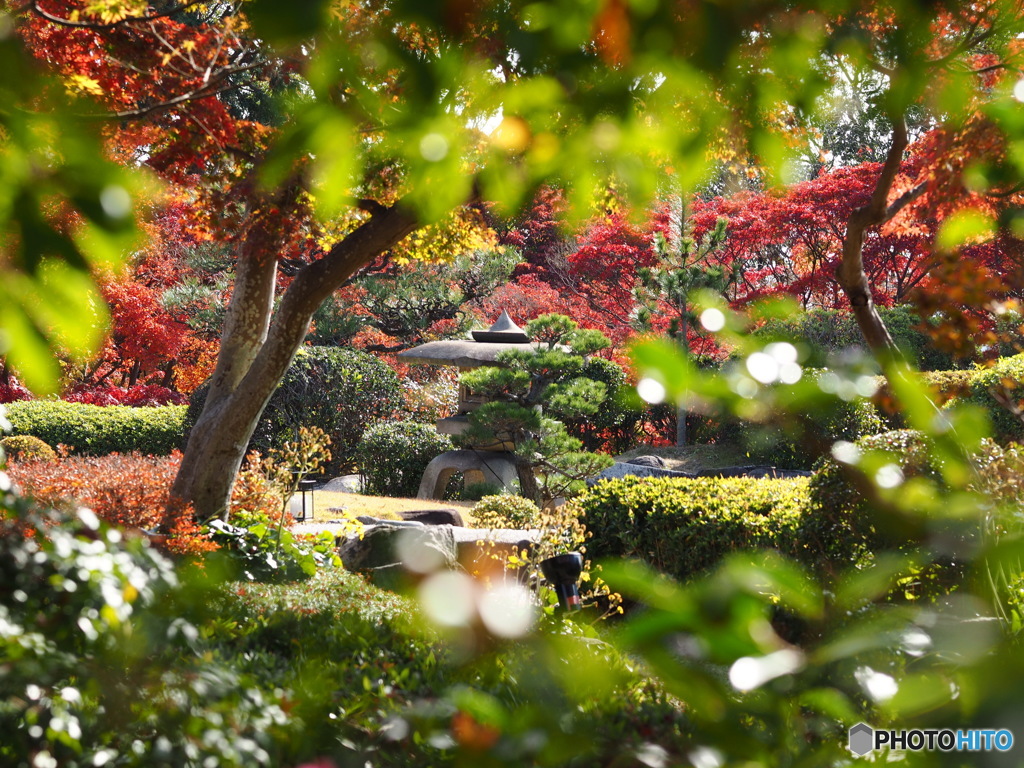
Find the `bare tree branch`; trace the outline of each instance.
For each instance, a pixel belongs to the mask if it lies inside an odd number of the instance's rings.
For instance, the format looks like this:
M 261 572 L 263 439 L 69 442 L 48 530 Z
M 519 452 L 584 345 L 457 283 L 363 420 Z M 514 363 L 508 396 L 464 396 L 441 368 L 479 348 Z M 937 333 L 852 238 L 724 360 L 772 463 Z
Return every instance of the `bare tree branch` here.
M 67 27 L 95 29 L 109 29 L 134 23 L 147 22 L 171 16 L 201 4 L 202 0 L 190 0 L 164 11 L 138 16 L 127 16 L 111 22 L 91 21 L 83 21 L 55 15 L 40 7 L 38 0 L 34 0 L 23 7 L 27 10 L 52 23 Z

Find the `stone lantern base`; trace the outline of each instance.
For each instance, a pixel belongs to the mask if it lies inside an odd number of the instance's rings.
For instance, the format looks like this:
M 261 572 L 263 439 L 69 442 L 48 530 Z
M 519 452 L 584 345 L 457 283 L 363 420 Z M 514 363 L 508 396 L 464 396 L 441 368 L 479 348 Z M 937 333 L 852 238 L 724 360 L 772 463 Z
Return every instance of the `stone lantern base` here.
M 421 480 L 417 498 L 422 499 L 442 499 L 450 479 L 456 472 L 460 472 L 464 479 L 464 486 L 474 483 L 489 483 L 501 486 L 510 491 L 517 478 L 514 455 L 507 452 L 464 450 L 453 450 L 437 456 L 428 465 Z

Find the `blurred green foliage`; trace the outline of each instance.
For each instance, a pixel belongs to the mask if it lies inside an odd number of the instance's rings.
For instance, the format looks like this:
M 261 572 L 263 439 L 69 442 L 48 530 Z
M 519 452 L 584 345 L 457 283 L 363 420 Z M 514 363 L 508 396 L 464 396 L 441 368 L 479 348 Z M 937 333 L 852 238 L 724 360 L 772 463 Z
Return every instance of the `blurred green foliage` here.
M 561 765 L 571 756 L 602 762 L 628 759 L 642 746 L 642 733 L 662 732 L 668 745 L 680 740 L 685 721 L 657 687 L 644 679 L 622 655 L 569 625 L 552 624 L 526 641 L 496 643 L 484 637 L 453 642 L 418 621 L 415 605 L 340 570 L 323 571 L 311 580 L 278 585 L 229 582 L 211 559 L 202 571 L 186 561 L 176 567 L 139 538 L 127 539 L 84 509 L 71 518 L 38 511 L 5 490 L 0 527 L 0 722 L 3 726 L 0 760 L 16 768 L 52 763 L 73 768 L 109 764 L 133 766 L 281 766 L 323 761 L 336 765 L 422 766 L 463 764 L 463 750 L 483 760 L 493 748 L 499 763 Z M 562 675 L 566 666 L 601 672 L 601 681 Z M 546 733 L 549 704 L 563 709 L 556 731 Z M 565 679 L 552 689 L 553 673 Z
M 109 161 L 101 149 L 99 124 L 87 125 L 75 113 L 84 107 L 59 98 L 64 92 L 40 74 L 38 66 L 21 48 L 10 9 L 0 10 L 0 245 L 0 352 L 14 365 L 29 388 L 40 394 L 53 393 L 59 385 L 60 367 L 52 351 L 59 348 L 74 359 L 84 359 L 101 343 L 108 312 L 90 276 L 94 268 L 116 268 L 137 237 L 135 214 L 144 177 Z
M 438 649 L 379 612 L 364 620 L 371 598 L 349 602 L 325 580 L 289 593 L 174 591 L 170 567 L 145 548 L 93 523 L 35 524 L 5 490 L 8 524 L 0 585 L 4 758 L 16 766 L 52 757 L 58 764 L 281 765 L 325 757 L 342 764 L 544 764 L 847 765 L 846 729 L 858 721 L 901 728 L 1022 726 L 1024 655 L 997 608 L 992 573 L 1020 574 L 1023 551 L 1019 528 L 988 526 L 994 504 L 978 487 L 975 455 L 986 430 L 975 409 L 936 409 L 925 383 L 905 367 L 891 364 L 884 370 L 908 426 L 922 432 L 935 478 L 905 475 L 892 453 L 835 448 L 862 502 L 900 544 L 820 579 L 774 552 L 734 556 L 710 576 L 682 586 L 634 563 L 607 567 L 611 584 L 645 607 L 621 625 L 614 646 L 569 623 L 535 633 L 507 651 L 474 630 Z M 1024 175 L 1024 121 L 1012 84 L 980 89 L 972 67 L 933 69 L 935 30 L 946 29 L 954 52 L 961 34 L 942 25 L 963 3 L 899 2 L 880 7 L 850 2 L 579 3 L 573 0 L 465 5 L 395 0 L 383 8 L 344 4 L 331 23 L 351 24 L 359 34 L 322 34 L 313 46 L 294 43 L 328 26 L 324 3 L 301 10 L 263 0 L 252 4 L 256 35 L 306 54 L 306 88 L 262 167 L 269 185 L 289 175 L 297 156 L 317 158 L 311 186 L 321 213 L 335 215 L 365 186 L 399 175 L 405 203 L 430 222 L 475 196 L 515 208 L 543 182 L 565 176 L 578 211 L 607 191 L 610 179 L 635 203 L 653 197 L 670 168 L 684 190 L 705 179 L 719 158 L 757 157 L 770 177 L 784 178 L 794 129 L 831 87 L 821 57 L 831 54 L 858 71 L 883 66 L 893 74 L 865 98 L 891 115 L 927 103 L 952 129 L 981 89 L 985 114 L 1006 135 L 1006 157 L 982 158 L 977 171 L 986 183 L 1013 189 Z M 104 163 L 97 138 L 68 117 L 74 107 L 30 108 L 44 91 L 20 50 L 7 15 L 0 15 L 0 243 L 4 250 L 0 319 L 10 356 L 35 390 L 57 377 L 49 346 L 87 347 L 97 314 L 84 265 L 115 260 L 128 234 L 135 176 Z M 722 415 L 797 429 L 804 414 L 852 399 L 865 372 L 840 364 L 830 380 L 776 375 L 759 346 L 740 344 L 740 364 L 720 373 L 699 370 L 670 344 L 651 343 L 634 351 L 640 374 L 659 383 L 675 405 L 695 400 Z M 959 564 L 956 583 L 928 600 L 895 603 L 885 598 L 939 555 Z M 1023 19 L 1014 3 L 997 0 L 981 9 L 1000 21 L 983 39 L 985 56 L 1017 45 Z M 78 211 L 83 224 L 70 235 L 50 218 L 51 198 Z M 961 753 L 902 754 L 904 765 L 963 765 Z M 770 618 L 781 609 L 804 624 L 797 643 L 779 633 Z M 971 765 L 1003 765 L 1003 755 L 980 752 L 967 756 Z M 501 120 L 492 138 L 482 139 L 479 126 Z M 343 577 L 350 594 L 361 595 L 359 582 Z M 730 315 L 723 337 L 742 325 Z M 652 683 L 634 677 L 639 663 Z
M 830 360 L 845 354 L 869 354 L 853 314 L 838 310 L 812 309 L 789 318 L 773 318 L 757 329 L 753 336 L 766 341 L 786 340 L 796 344 L 801 354 L 801 361 L 811 367 L 827 367 Z M 931 339 L 921 328 L 921 321 L 909 306 L 902 305 L 891 307 L 878 307 L 878 311 L 899 349 L 920 371 L 948 370 L 957 367 L 955 359 L 949 354 L 936 349 Z

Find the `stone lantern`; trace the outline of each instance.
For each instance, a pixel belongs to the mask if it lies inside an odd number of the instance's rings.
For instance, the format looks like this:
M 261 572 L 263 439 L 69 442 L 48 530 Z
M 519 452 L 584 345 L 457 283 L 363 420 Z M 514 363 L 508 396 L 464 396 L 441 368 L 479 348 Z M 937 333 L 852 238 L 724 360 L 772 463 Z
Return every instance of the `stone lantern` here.
M 472 339 L 434 341 L 400 352 L 397 358 L 408 363 L 458 367 L 461 372 L 474 367 L 500 364 L 495 361 L 499 353 L 511 349 L 536 350 L 524 331 L 515 324 L 504 310 L 491 328 L 485 331 L 472 331 Z M 455 472 L 462 472 L 465 483 L 486 482 L 509 488 L 517 478 L 511 443 L 494 443 L 486 445 L 475 445 L 459 450 L 450 451 L 435 458 L 427 467 L 421 480 L 418 499 L 441 499 L 449 481 Z M 459 435 L 468 427 L 468 414 L 480 407 L 487 399 L 468 391 L 460 381 L 457 414 L 437 421 L 437 430 L 444 434 Z

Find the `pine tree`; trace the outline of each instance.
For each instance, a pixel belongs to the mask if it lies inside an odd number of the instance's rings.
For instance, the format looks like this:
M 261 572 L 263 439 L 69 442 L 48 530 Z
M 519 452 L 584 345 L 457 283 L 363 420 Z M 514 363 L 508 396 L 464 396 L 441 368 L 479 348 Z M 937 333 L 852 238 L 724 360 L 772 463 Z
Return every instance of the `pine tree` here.
M 546 314 L 526 324 L 525 331 L 537 346 L 534 351 L 508 350 L 499 354 L 497 361 L 501 367 L 483 367 L 463 374 L 462 382 L 470 390 L 491 400 L 469 415 L 470 426 L 460 439 L 468 445 L 504 442 L 513 444 L 522 495 L 542 504 L 569 492 L 585 479 L 613 463 L 610 457 L 583 450 L 582 442 L 569 435 L 561 419 L 585 417 L 597 413 L 607 397 L 605 384 L 582 376 L 587 357 L 609 346 L 609 340 L 600 331 L 580 329 L 576 323 L 564 315 Z

